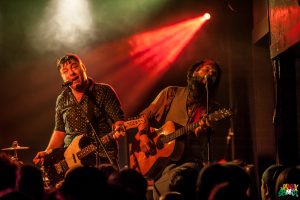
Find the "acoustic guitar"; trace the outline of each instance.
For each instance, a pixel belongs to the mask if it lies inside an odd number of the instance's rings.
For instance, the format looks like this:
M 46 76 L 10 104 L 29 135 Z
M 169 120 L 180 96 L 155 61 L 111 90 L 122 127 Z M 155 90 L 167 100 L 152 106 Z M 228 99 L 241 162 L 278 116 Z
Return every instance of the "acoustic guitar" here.
M 184 148 L 184 143 L 177 139 L 182 135 L 190 133 L 199 126 L 199 121 L 187 125 L 178 129 L 177 128 L 175 123 L 171 121 L 167 121 L 161 128 L 157 129 L 151 128 L 148 137 L 152 140 L 153 144 L 150 151 L 146 153 L 140 150 L 139 143 L 139 139 L 140 135 L 136 134 L 133 142 L 129 145 L 130 159 L 130 167 L 136 170 L 146 177 L 152 179 L 156 177 L 165 167 L 170 161 L 177 161 L 181 158 Z M 231 116 L 232 112 L 226 109 L 222 109 L 214 112 L 206 116 L 211 126 L 213 126 L 213 123 L 221 120 Z

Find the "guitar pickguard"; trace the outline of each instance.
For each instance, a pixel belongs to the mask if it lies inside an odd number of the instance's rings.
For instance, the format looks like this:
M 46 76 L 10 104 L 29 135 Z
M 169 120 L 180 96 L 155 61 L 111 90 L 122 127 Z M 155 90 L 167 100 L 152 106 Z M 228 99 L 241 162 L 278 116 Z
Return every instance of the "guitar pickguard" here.
M 43 166 L 44 176 L 49 180 L 50 184 L 50 185 L 55 186 L 55 184 L 64 179 L 65 173 L 69 168 L 67 164 L 64 159 L 64 156 L 65 148 L 55 148 L 57 149 L 53 149 L 53 151 L 51 153 L 44 157 L 44 161 Z

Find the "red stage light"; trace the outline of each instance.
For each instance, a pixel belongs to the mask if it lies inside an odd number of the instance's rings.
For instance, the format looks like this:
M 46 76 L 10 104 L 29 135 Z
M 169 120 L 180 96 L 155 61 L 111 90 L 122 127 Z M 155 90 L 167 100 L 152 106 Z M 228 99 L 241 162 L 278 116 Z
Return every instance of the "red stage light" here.
M 88 65 L 97 65 L 102 56 L 105 64 L 101 61 L 102 65 L 98 72 L 93 72 L 102 75 L 101 80 L 115 86 L 122 99 L 126 113 L 131 114 L 133 108 L 138 107 L 138 102 L 142 102 L 148 91 L 150 91 L 161 79 L 168 70 L 176 70 L 171 68 L 172 65 L 180 55 L 181 52 L 187 47 L 198 32 L 208 20 L 206 20 L 203 15 L 150 31 L 134 35 L 126 39 L 100 47 L 95 52 L 95 54 L 89 54 L 90 60 L 95 59 L 94 62 Z
M 209 20 L 211 17 L 212 16 L 208 13 L 206 13 L 203 15 L 204 19 Z
M 152 31 L 139 34 L 132 37 L 129 41 L 132 48 L 130 54 L 135 65 L 142 67 L 155 73 L 154 76 L 156 77 L 162 73 L 166 72 L 171 65 L 177 58 L 179 55 L 192 39 L 196 33 L 204 24 L 210 16 L 207 12 L 206 14 L 201 16 L 186 20 L 182 22 L 168 26 Z

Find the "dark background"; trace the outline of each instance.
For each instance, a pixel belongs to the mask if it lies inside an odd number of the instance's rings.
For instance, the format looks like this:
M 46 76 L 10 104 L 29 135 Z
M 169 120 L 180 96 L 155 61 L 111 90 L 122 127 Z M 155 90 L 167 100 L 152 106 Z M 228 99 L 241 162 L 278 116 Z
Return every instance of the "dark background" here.
M 85 1 L 89 4 L 91 25 L 86 22 L 81 25 L 85 30 L 75 29 L 68 35 L 60 36 L 60 29 L 70 25 L 67 20 L 57 18 L 54 11 L 59 1 L 9 0 L 1 0 L 0 5 L 0 71 L 1 75 L 0 128 L 0 148 L 10 147 L 13 140 L 17 140 L 21 146 L 30 146 L 29 150 L 18 150 L 19 159 L 25 162 L 31 162 L 37 151 L 44 149 L 48 143 L 54 124 L 54 109 L 56 97 L 61 91 L 61 80 L 55 66 L 56 58 L 68 52 L 77 53 L 86 65 L 88 74 L 97 81 L 111 84 L 118 93 L 127 117 L 134 117 L 153 100 L 160 90 L 169 85 L 186 85 L 186 69 L 197 60 L 205 58 L 212 58 L 222 66 L 223 76 L 217 94 L 218 100 L 226 107 L 231 107 L 235 114 L 229 122 L 229 126 L 234 134 L 234 142 L 230 148 L 231 154 L 226 159 L 238 159 L 254 165 L 258 175 L 268 165 L 276 162 L 297 163 L 298 158 L 299 100 L 299 39 L 299 6 L 297 1 L 278 1 L 233 1 L 218 0 L 214 1 L 202 0 L 167 0 L 161 1 L 121 0 Z M 142 66 L 135 63 L 135 59 L 129 54 L 128 38 L 149 31 L 158 30 L 200 15 L 208 11 L 213 16 L 194 36 L 190 42 L 184 47 L 176 59 L 170 62 L 166 71 L 155 76 L 150 70 L 144 70 Z M 226 139 L 229 129 L 225 126 L 220 126 L 213 137 L 212 154 L 215 161 L 224 158 L 226 147 Z M 122 166 L 127 164 L 127 147 L 125 139 L 120 139 L 120 154 Z M 72 10 L 71 1 L 64 5 L 64 13 L 68 16 L 84 16 L 81 12 Z M 292 20 L 280 18 L 288 10 L 294 15 Z M 170 52 L 156 52 L 163 55 Z M 78 36 L 72 41 L 73 35 Z

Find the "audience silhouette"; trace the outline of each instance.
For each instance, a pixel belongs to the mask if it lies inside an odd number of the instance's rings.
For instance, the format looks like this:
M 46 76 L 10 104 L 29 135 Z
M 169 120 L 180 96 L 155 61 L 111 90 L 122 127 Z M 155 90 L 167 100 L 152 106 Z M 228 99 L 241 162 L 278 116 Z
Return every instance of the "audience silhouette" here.
M 170 191 L 177 192 L 181 194 L 186 199 L 195 199 L 195 194 L 196 184 L 197 178 L 199 171 L 198 169 L 187 166 L 186 167 L 178 168 L 172 172 L 170 180 L 171 180 L 170 183 L 169 188 L 170 186 Z
M 275 200 L 276 195 L 275 192 L 275 188 L 277 179 L 279 175 L 285 168 L 285 166 L 278 164 L 274 164 L 272 165 L 271 165 L 263 172 L 261 180 L 261 196 L 262 200 Z
M 244 169 L 236 164 L 229 163 L 221 164 L 216 163 L 204 167 L 200 172 L 197 180 L 196 189 L 196 198 L 203 200 L 213 199 L 217 199 L 221 196 L 225 195 L 229 195 L 228 198 L 231 199 L 249 199 L 248 191 L 250 187 L 251 183 L 250 177 Z
M 123 199 L 126 200 L 152 200 L 152 195 L 147 195 L 148 187 L 146 178 L 134 169 L 126 168 L 116 171 L 112 165 L 106 164 L 101 164 L 97 167 L 91 166 L 82 166 L 72 169 L 66 176 L 60 187 L 50 189 L 46 187 L 44 177 L 41 169 L 31 164 L 19 164 L 6 153 L 0 152 L 0 200 L 79 200 L 90 199 L 113 200 Z M 191 168 L 187 167 L 178 169 L 169 174 L 171 182 L 169 186 L 170 191 L 162 194 L 158 200 L 222 200 L 226 199 L 237 200 L 249 200 L 251 197 L 251 186 L 253 186 L 249 173 L 245 167 L 233 162 L 227 162 L 225 163 L 212 163 L 200 169 Z M 274 164 L 268 167 L 263 173 L 261 179 L 261 200 L 286 200 L 300 199 L 298 188 L 300 184 L 300 166 L 286 166 Z
M 43 179 L 42 171 L 38 168 L 36 166 L 28 164 L 23 164 L 25 165 L 20 166 L 18 173 L 17 184 L 17 190 L 28 196 L 30 199 L 35 200 L 42 200 L 45 196 L 45 191 Z
M 128 198 L 134 200 L 146 200 L 147 186 L 147 182 L 145 178 L 140 173 L 133 169 L 127 168 L 123 168 L 119 173 L 113 174 L 113 175 L 109 177 L 109 181 L 107 182 L 113 186 L 120 188 L 123 193 L 125 193 Z
M 4 196 L 6 194 L 15 190 L 16 184 L 17 173 L 18 167 L 17 163 L 13 160 L 11 158 L 8 154 L 1 152 L 0 153 L 0 197 Z
M 88 166 L 82 166 L 76 168 L 72 170 L 67 174 L 63 183 L 60 189 L 60 193 L 62 197 L 66 200 L 77 200 L 92 199 L 96 197 L 101 197 L 101 199 L 108 199 L 108 186 L 105 174 L 97 168 Z

